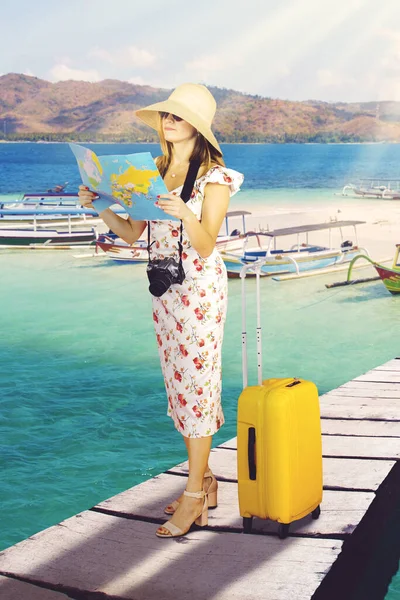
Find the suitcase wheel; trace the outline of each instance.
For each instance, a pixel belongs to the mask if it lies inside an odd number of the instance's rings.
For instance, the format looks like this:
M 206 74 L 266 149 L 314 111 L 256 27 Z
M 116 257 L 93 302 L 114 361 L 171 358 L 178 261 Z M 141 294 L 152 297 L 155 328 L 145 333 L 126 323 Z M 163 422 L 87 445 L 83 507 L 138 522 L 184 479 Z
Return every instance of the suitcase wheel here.
M 243 527 L 244 533 L 251 533 L 252 529 L 252 517 L 244 517 L 243 520 Z
M 320 506 L 316 506 L 318 507 L 312 512 L 312 517 L 314 520 L 318 519 L 321 513 L 321 511 Z
M 288 536 L 290 524 L 285 524 L 281 523 L 279 526 L 278 531 L 278 535 L 280 539 L 284 539 Z

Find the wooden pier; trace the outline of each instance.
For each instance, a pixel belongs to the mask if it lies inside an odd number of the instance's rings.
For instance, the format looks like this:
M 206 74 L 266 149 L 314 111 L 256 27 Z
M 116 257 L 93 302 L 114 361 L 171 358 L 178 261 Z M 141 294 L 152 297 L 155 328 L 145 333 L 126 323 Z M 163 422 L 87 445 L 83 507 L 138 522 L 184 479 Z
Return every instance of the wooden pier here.
M 184 538 L 161 540 L 154 535 L 157 525 L 164 522 L 163 507 L 180 494 L 185 484 L 188 464 L 184 463 L 33 536 L 0 553 L 0 600 L 156 600 L 383 600 L 392 575 L 397 571 L 400 551 L 400 359 L 396 358 L 320 397 L 323 436 L 324 494 L 320 519 L 305 518 L 291 525 L 289 537 L 283 541 L 277 537 L 277 523 L 254 519 L 254 534 L 243 534 L 237 503 L 236 439 L 232 439 L 212 451 L 210 464 L 219 481 L 219 506 L 209 513 L 209 525 L 205 530 L 194 529 Z

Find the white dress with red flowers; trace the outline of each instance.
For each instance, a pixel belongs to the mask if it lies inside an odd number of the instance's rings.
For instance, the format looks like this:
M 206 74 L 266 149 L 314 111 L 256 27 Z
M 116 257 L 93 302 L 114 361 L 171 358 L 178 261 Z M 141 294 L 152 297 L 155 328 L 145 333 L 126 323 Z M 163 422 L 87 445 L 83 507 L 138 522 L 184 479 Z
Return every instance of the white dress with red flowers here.
M 207 259 L 202 258 L 191 245 L 183 228 L 183 265 L 186 277 L 182 285 L 174 284 L 160 297 L 153 297 L 153 316 L 160 358 L 168 399 L 168 413 L 172 418 L 177 429 L 186 437 L 196 438 L 213 435 L 224 422 L 221 400 L 221 351 L 227 306 L 227 277 L 225 265 L 216 248 Z M 243 180 L 243 175 L 231 169 L 216 165 L 196 181 L 188 205 L 200 221 L 206 184 L 211 182 L 229 186 L 231 196 L 237 192 Z M 172 256 L 179 260 L 178 248 L 180 221 L 151 221 L 151 259 Z M 179 195 L 182 188 L 178 188 L 171 193 Z

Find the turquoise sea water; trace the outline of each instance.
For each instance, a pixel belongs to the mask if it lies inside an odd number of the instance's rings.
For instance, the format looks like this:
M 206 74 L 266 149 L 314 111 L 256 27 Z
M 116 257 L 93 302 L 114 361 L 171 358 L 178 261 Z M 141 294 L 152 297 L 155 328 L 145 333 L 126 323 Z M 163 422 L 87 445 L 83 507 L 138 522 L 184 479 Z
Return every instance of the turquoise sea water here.
M 185 458 L 183 443 L 166 414 L 166 401 L 151 318 L 151 303 L 143 266 L 110 265 L 91 259 L 75 259 L 72 252 L 0 252 L 0 381 L 1 387 L 0 442 L 1 482 L 0 549 L 7 546 L 165 470 Z M 262 279 L 263 364 L 265 377 L 295 375 L 316 381 L 321 394 L 399 354 L 398 341 L 391 332 L 399 329 L 399 299 L 389 295 L 379 281 L 361 287 L 326 289 L 324 284 L 338 279 L 338 274 L 281 283 Z M 276 207 L 284 211 L 286 206 L 321 206 L 354 177 L 379 173 L 393 178 L 400 154 L 398 146 L 254 146 L 225 146 L 226 164 L 246 173 L 246 184 L 230 208 L 251 206 Z M 79 178 L 72 156 L 64 145 L 30 144 L 0 144 L 0 195 L 47 189 L 56 183 L 69 181 L 73 189 Z M 226 423 L 214 440 L 215 446 L 235 435 L 236 402 L 241 389 L 241 304 L 240 281 L 230 280 L 228 315 L 223 353 L 223 400 Z M 249 333 L 255 330 L 255 282 L 248 281 Z M 96 151 L 113 153 L 143 150 L 142 146 L 95 146 Z M 393 581 L 386 600 L 400 599 L 400 574 Z M 255 345 L 250 335 L 250 381 L 255 380 Z M 343 204 L 352 200 L 337 198 Z

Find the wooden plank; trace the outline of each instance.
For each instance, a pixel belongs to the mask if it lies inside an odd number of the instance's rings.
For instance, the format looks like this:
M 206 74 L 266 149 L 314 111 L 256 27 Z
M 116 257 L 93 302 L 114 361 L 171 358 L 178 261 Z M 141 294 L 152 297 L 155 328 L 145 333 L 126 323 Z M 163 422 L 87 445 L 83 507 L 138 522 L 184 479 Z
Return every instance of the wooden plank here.
M 363 406 L 381 406 L 383 411 L 387 408 L 396 408 L 400 407 L 400 399 L 396 397 L 392 398 L 372 397 L 368 397 L 367 395 L 354 397 L 352 396 L 346 396 L 338 394 L 331 392 L 333 393 L 328 394 L 321 398 L 320 405 L 323 406 L 329 404 L 354 405 Z
M 358 381 L 352 380 L 335 389 L 330 391 L 333 392 L 350 389 L 358 390 L 362 389 L 366 389 L 376 391 L 394 391 L 400 394 L 400 383 L 377 382 L 379 381 L 372 382 Z
M 96 505 L 97 508 L 161 520 L 160 522 L 169 518 L 164 512 L 164 508 L 172 501 L 181 495 L 186 485 L 186 477 L 180 477 L 166 473 L 163 473 L 155 477 L 133 487 Z
M 293 532 L 312 535 L 339 535 L 352 532 L 365 513 L 376 494 L 369 492 L 328 491 L 324 491 L 321 516 L 317 521 L 308 516 L 292 524 L 290 530 Z M 157 481 L 150 480 L 123 492 L 97 505 L 98 509 L 111 511 L 125 515 L 132 515 L 149 519 L 167 519 L 163 512 L 164 507 L 171 501 L 179 496 L 186 484 L 186 478 L 168 474 L 163 474 L 154 479 Z M 242 519 L 239 512 L 237 483 L 220 481 L 218 492 L 218 508 L 209 512 L 209 528 L 242 529 Z M 273 522 L 254 519 L 254 530 L 277 533 L 278 525 Z
M 374 370 L 369 372 L 358 377 L 354 378 L 354 381 L 366 381 L 387 382 L 400 383 L 400 372 L 398 371 L 389 370 L 383 371 Z
M 366 436 L 338 436 L 331 435 L 327 436 L 322 436 L 323 456 L 351 457 L 362 457 L 374 459 L 386 458 L 389 460 L 397 460 L 400 456 L 400 444 L 397 438 L 392 437 L 382 438 L 377 438 Z M 220 448 L 236 448 L 236 438 L 233 445 L 227 445 L 223 444 Z
M 395 389 L 396 386 L 390 386 L 387 384 L 368 383 L 363 385 L 361 383 L 351 387 L 343 386 L 325 394 L 320 397 L 320 401 L 322 402 L 327 398 L 341 396 L 341 397 L 358 398 L 358 397 L 368 399 L 374 398 L 379 399 L 387 399 L 400 400 L 400 385 Z M 383 388 L 379 388 L 380 384 L 384 386 Z
M 400 359 L 393 359 L 391 360 L 390 360 L 386 363 L 375 368 L 368 372 L 374 371 L 391 370 L 396 371 L 394 370 L 400 371 Z
M 343 436 L 322 436 L 323 456 L 344 456 L 355 457 L 378 458 L 384 458 L 396 460 L 400 458 L 400 444 L 398 438 L 380 438 L 356 436 L 355 437 Z
M 381 405 L 371 406 L 366 405 L 338 404 L 337 403 L 331 404 L 325 404 L 321 405 L 321 418 L 332 418 L 353 419 L 357 420 L 362 419 L 379 419 L 389 421 L 400 421 L 400 407 L 382 407 Z
M 338 417 L 354 419 L 378 419 L 390 421 L 400 421 L 400 383 L 371 382 L 362 380 L 357 378 L 325 394 L 320 397 L 321 413 L 321 417 Z M 394 362 L 400 364 L 399 360 L 389 361 L 388 366 Z M 380 376 L 383 373 L 393 373 L 393 371 L 381 371 Z
M 381 437 L 400 437 L 400 421 L 380 421 L 358 420 L 349 420 L 329 419 L 323 418 L 321 421 L 321 425 L 323 434 L 351 435 Z
M 26 576 L 55 585 L 67 585 L 87 593 L 102 593 L 126 599 L 201 600 L 212 598 L 216 600 L 241 600 L 247 597 L 251 586 L 251 600 L 309 600 L 340 552 L 342 543 L 332 539 L 292 538 L 281 540 L 274 536 L 241 535 L 229 533 L 208 531 L 193 531 L 181 540 L 160 540 L 154 535 L 155 525 L 86 511 L 42 532 L 4 551 L 0 556 L 0 570 Z
M 376 490 L 382 481 L 387 475 L 396 461 L 386 460 L 371 460 L 351 458 L 324 458 L 323 462 L 324 478 L 324 487 L 344 489 Z M 217 448 L 212 450 L 210 458 L 210 465 L 217 478 L 232 480 L 237 480 L 237 473 L 236 452 L 225 448 L 236 448 L 236 437 Z M 188 463 L 184 462 L 170 470 L 170 472 L 184 474 L 188 474 Z
M 7 600 L 68 600 L 68 596 L 63 593 L 43 588 L 7 577 L 0 576 L 0 598 Z

